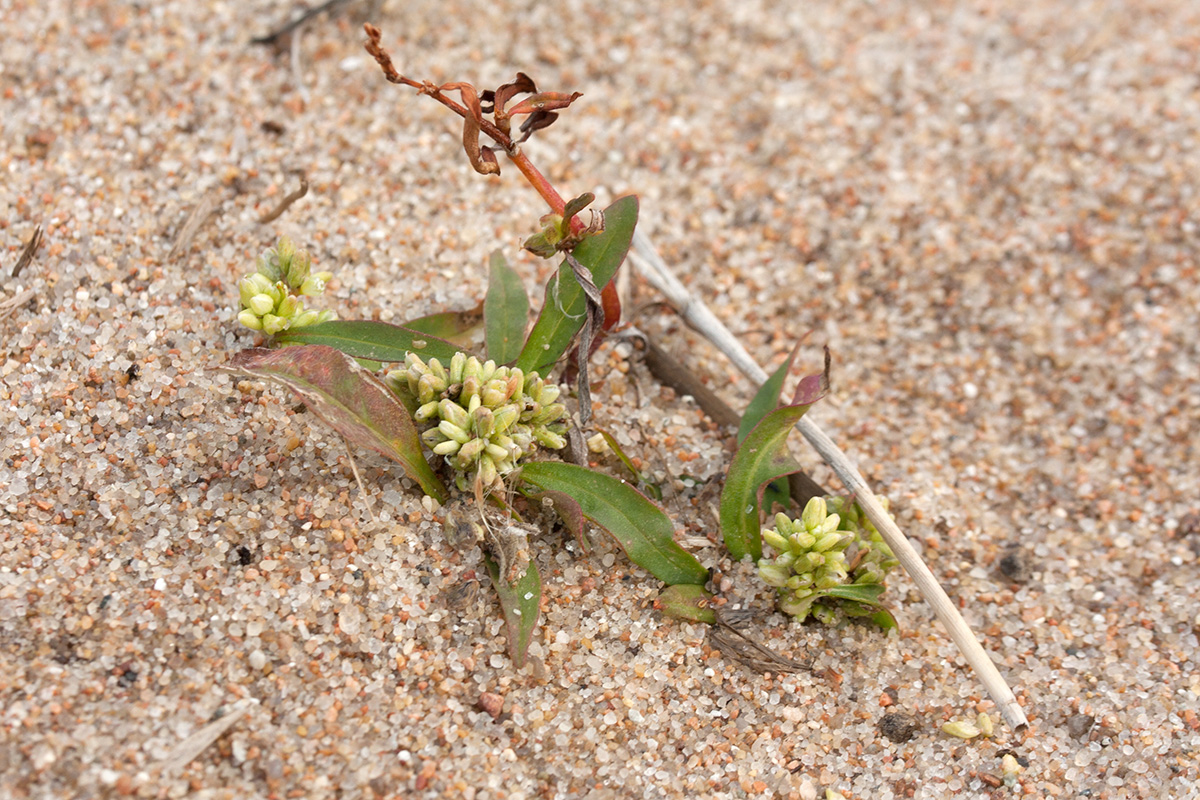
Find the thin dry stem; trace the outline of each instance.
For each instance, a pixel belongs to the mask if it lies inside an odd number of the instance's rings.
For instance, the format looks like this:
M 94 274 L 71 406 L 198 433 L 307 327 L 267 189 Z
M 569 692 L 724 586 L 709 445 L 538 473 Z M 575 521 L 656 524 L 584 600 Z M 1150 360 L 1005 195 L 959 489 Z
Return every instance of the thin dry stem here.
M 300 184 L 299 188 L 285 196 L 275 208 L 260 217 L 259 222 L 265 224 L 273 221 L 279 217 L 293 204 L 307 194 L 309 186 L 306 177 L 300 174 Z

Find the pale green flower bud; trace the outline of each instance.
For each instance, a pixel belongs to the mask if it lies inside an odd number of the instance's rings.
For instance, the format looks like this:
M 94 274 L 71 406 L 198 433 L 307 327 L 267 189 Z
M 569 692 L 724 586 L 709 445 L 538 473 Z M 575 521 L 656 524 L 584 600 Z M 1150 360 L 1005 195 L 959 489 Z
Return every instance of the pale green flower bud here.
M 759 569 L 759 574 L 763 581 L 769 585 L 778 588 L 785 587 L 791 576 L 790 571 L 783 567 L 769 563 L 760 562 Z
M 484 451 L 487 445 L 483 439 L 475 438 L 463 445 L 459 453 L 459 462 L 463 468 L 468 468 Z
M 497 366 L 493 360 L 489 359 L 482 366 L 479 373 L 479 376 L 481 383 L 485 383 L 491 380 L 494 376 L 496 372 Z
M 459 398 L 459 403 L 469 403 L 472 398 L 478 397 L 480 390 L 480 381 L 478 376 L 467 373 L 462 382 L 462 387 Z
M 438 414 L 441 419 L 447 421 L 461 429 L 466 430 L 470 429 L 471 421 L 470 416 L 463 408 L 453 401 L 447 399 L 443 399 L 436 404 Z
M 941 730 L 948 735 L 963 739 L 970 739 L 980 735 L 980 731 L 975 725 L 970 722 L 961 720 L 944 723 Z
M 1020 774 L 1023 770 L 1017 758 L 1010 753 L 1006 753 L 1002 758 L 1002 778 L 1005 785 L 1011 788 L 1016 784 Z
M 310 296 L 318 296 L 324 293 L 327 281 L 317 276 L 311 275 L 303 281 L 298 291 L 299 295 Z
M 772 547 L 775 551 L 780 553 L 789 549 L 789 540 L 773 529 L 764 529 L 762 532 L 763 541 Z
M 792 520 L 785 514 L 780 512 L 776 514 L 774 519 L 777 531 L 782 535 L 786 537 L 792 534 L 794 528 Z
M 498 466 L 503 462 L 508 460 L 510 455 L 507 449 L 496 444 L 489 442 L 486 446 L 485 451 L 493 460 Z
M 421 405 L 416 411 L 413 416 L 414 420 L 418 422 L 423 422 L 437 415 L 439 411 L 439 402 L 435 401 Z
M 253 296 L 247 304 L 247 308 L 257 316 L 262 317 L 274 311 L 275 307 L 275 300 L 270 296 L 266 294 L 258 294 Z
M 318 324 L 329 321 L 336 320 L 337 316 L 336 312 L 329 310 L 324 310 L 319 313 L 317 320 L 312 324 Z
M 270 282 L 257 273 L 245 277 L 239 281 L 238 287 L 239 291 L 239 298 L 243 308 L 251 308 L 251 300 L 257 295 L 264 293 L 264 288 L 271 286 Z
M 466 354 L 460 351 L 454 354 L 450 362 L 449 375 L 450 383 L 461 384 L 464 378 L 464 369 L 467 359 Z
M 825 520 L 827 513 L 826 501 L 822 497 L 814 497 L 809 500 L 804 509 L 802 515 L 802 522 L 805 528 L 811 531 L 815 530 Z
M 547 404 L 554 403 L 560 395 L 561 391 L 559 385 L 542 383 L 539 395 L 536 399 L 543 404 Z M 535 377 L 537 373 L 532 373 Z
M 810 550 L 816 542 L 816 538 L 813 534 L 802 531 L 791 534 L 790 540 L 790 547 L 792 551 L 798 554 Z
M 482 404 L 490 408 L 496 408 L 504 404 L 508 397 L 506 389 L 505 383 L 498 380 L 492 379 L 483 389 L 481 393 Z
M 566 445 L 566 440 L 562 435 L 552 432 L 546 429 L 534 429 L 533 434 L 535 440 L 544 446 L 551 449 L 563 449 Z
M 994 730 L 994 724 L 990 716 L 983 712 L 981 712 L 977 715 L 976 726 L 984 737 L 992 737 Z
M 472 428 L 479 437 L 484 438 L 490 437 L 493 432 L 495 423 L 493 412 L 485 406 L 481 406 L 473 411 L 471 415 Z
M 461 444 L 465 444 L 472 438 L 466 430 L 447 421 L 443 420 L 439 424 L 437 429 L 447 438 L 457 441 Z
M 565 405 L 560 403 L 556 403 L 544 407 L 528 421 L 535 425 L 546 424 L 556 421 L 561 418 L 566 412 Z
M 498 472 L 494 462 L 486 453 L 480 456 L 479 462 L 478 479 L 481 484 L 486 487 L 492 485 L 496 480 L 498 476 Z
M 784 583 L 784 588 L 795 590 L 806 589 L 810 587 L 814 584 L 814 579 L 811 573 L 800 575 L 793 575 Z
M 421 438 L 424 443 L 432 448 L 437 445 L 446 440 L 447 438 L 442 432 L 439 427 L 434 427 L 422 433 Z
M 835 531 L 824 535 L 816 541 L 812 547 L 814 551 L 821 553 L 831 550 L 841 544 L 843 540 L 842 534 Z
M 263 328 L 262 322 L 259 316 L 253 313 L 253 311 L 247 309 L 242 311 L 238 315 L 238 321 L 244 326 L 260 332 Z
M 430 358 L 428 365 L 429 370 L 439 381 L 443 386 L 442 392 L 449 383 L 449 374 L 437 358 Z
M 802 621 L 806 619 L 814 601 L 815 596 L 798 597 L 794 595 L 788 595 L 780 599 L 779 606 L 781 611 Z
M 263 323 L 263 330 L 267 333 L 273 335 L 288 328 L 290 324 L 287 319 L 272 314 L 268 314 L 262 317 Z
M 416 392 L 419 403 L 423 405 L 429 402 L 433 402 L 437 394 L 444 389 L 434 374 L 426 373 L 421 376 L 417 383 L 417 387 Z
M 293 296 L 285 296 L 279 304 L 276 313 L 277 315 L 291 320 L 301 312 L 303 311 L 303 303 L 297 298 Z
M 450 439 L 436 445 L 431 448 L 434 453 L 440 455 L 449 456 L 459 452 L 462 446 L 456 440 Z
M 307 310 L 292 319 L 291 327 L 294 328 L 302 327 L 318 323 L 321 319 L 321 313 L 313 310 Z
M 494 414 L 494 430 L 496 434 L 501 434 L 507 431 L 519 418 L 520 413 L 517 407 L 513 405 L 506 405 L 498 409 Z

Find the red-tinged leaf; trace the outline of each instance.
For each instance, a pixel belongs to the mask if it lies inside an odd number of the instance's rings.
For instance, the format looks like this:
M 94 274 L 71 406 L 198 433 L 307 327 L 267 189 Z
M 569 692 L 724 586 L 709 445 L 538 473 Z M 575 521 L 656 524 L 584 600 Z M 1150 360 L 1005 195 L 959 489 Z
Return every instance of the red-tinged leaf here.
M 567 108 L 583 94 L 578 92 L 569 94 L 561 92 L 540 92 L 526 98 L 506 112 L 507 116 L 512 117 L 524 114 L 530 114 L 536 112 L 548 112 Z
M 538 625 L 540 614 L 541 588 L 540 576 L 534 564 L 530 561 L 523 576 L 511 585 L 501 577 L 498 563 L 485 553 L 483 559 L 492 583 L 497 592 L 504 616 L 510 656 L 515 668 L 524 667 L 527 651 Z
M 716 613 L 707 605 L 713 595 L 699 585 L 674 585 L 666 588 L 654 602 L 654 608 L 671 617 L 688 621 L 709 624 L 717 624 Z
M 485 339 L 488 358 L 499 364 L 507 364 L 519 357 L 524 341 L 524 336 L 527 325 L 529 304 L 527 296 L 519 275 L 508 264 L 500 253 L 492 253 L 490 261 L 489 284 L 484 306 Z
M 408 352 L 415 352 L 424 359 L 436 357 L 445 364 L 457 352 L 465 349 L 450 342 L 420 331 L 383 322 L 369 321 L 342 321 L 338 320 L 281 332 L 275 338 L 279 343 L 329 346 L 353 357 L 388 363 L 403 363 Z
M 821 396 L 822 376 L 811 376 L 802 380 L 793 398 L 793 404 L 771 412 L 750 432 L 740 446 L 731 463 L 720 501 L 720 524 L 726 545 L 735 561 L 749 554 L 756 562 L 761 556 L 761 536 L 760 523 L 761 493 L 764 484 L 801 469 L 788 450 L 787 438 L 792 429 L 812 404 Z
M 404 407 L 383 383 L 349 356 L 331 347 L 320 345 L 308 345 L 274 350 L 254 349 L 243 351 L 233 356 L 229 363 L 230 368 L 244 374 L 277 382 L 297 396 L 307 408 L 351 443 L 370 449 L 401 464 L 409 476 L 419 483 L 424 492 L 444 504 L 448 496 L 447 490 L 425 459 L 414 423 Z
M 558 462 L 535 462 L 523 466 L 519 476 L 520 480 L 539 489 L 567 493 L 578 503 L 583 516 L 606 531 L 616 539 L 631 560 L 668 584 L 704 584 L 708 577 L 707 570 L 691 555 L 682 549 L 674 540 L 674 527 L 666 514 L 647 498 L 627 483 L 579 466 Z
M 586 315 L 586 297 L 570 265 L 564 262 L 557 276 L 548 282 L 542 308 L 516 364 L 525 372 L 537 371 L 544 376 L 564 354 L 583 325 Z M 604 211 L 605 232 L 584 239 L 573 251 L 574 258 L 590 271 L 595 285 L 602 288 L 610 282 L 623 262 L 631 244 L 638 213 L 637 197 L 627 196 L 616 201 Z
M 748 405 L 742 417 L 737 434 L 737 441 L 740 445 L 753 428 L 769 413 L 777 408 L 785 379 L 790 370 L 799 348 L 798 344 L 781 366 L 764 382 Z

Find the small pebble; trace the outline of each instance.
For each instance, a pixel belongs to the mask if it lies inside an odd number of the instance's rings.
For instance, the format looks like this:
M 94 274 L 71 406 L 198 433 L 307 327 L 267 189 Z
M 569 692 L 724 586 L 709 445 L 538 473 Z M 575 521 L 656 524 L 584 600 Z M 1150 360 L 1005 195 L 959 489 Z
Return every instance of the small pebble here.
M 1002 575 L 1015 583 L 1023 584 L 1028 582 L 1032 576 L 1032 569 L 1029 557 L 1025 550 L 1019 545 L 1011 545 L 999 559 L 998 568 Z
M 478 708 L 488 714 L 494 719 L 498 718 L 502 711 L 504 701 L 502 696 L 498 694 L 490 692 L 485 692 L 480 694 L 476 704 Z
M 895 711 L 884 714 L 878 725 L 879 731 L 892 742 L 898 743 L 908 741 L 916 735 L 920 727 L 918 720 L 912 715 L 902 711 Z
M 1095 723 L 1095 718 L 1091 715 L 1079 713 L 1081 714 L 1074 714 L 1067 718 L 1066 724 L 1068 732 L 1073 738 L 1082 740 L 1088 735 Z

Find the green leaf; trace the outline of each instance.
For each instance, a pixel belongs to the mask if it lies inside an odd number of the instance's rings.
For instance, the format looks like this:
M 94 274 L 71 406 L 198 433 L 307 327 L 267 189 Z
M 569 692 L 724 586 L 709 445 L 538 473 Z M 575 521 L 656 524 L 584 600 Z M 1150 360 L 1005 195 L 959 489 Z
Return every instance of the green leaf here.
M 898 623 L 891 611 L 877 600 L 887 588 L 879 584 L 850 585 L 836 586 L 823 591 L 823 596 L 833 597 L 845 601 L 851 606 L 856 605 L 861 606 L 861 610 L 846 610 L 850 616 L 868 616 L 873 623 L 886 630 L 898 627 Z
M 528 564 L 524 575 L 514 583 L 510 584 L 501 577 L 498 563 L 485 553 L 483 557 L 490 579 L 498 594 L 505 621 L 510 657 L 515 667 L 519 669 L 524 666 L 526 655 L 539 621 L 541 593 L 540 575 L 532 561 Z
M 563 492 L 572 496 L 581 508 L 583 516 L 605 530 L 617 540 L 631 560 L 667 584 L 705 584 L 709 573 L 698 561 L 675 542 L 673 526 L 666 514 L 642 494 L 625 482 L 575 465 L 558 462 L 535 462 L 523 466 L 519 477 L 521 481 L 541 489 Z
M 823 394 L 823 376 L 813 375 L 801 381 L 791 404 L 767 414 L 742 442 L 731 463 L 720 501 L 720 525 L 727 548 L 734 559 L 739 561 L 748 553 L 756 562 L 761 556 L 760 501 L 761 489 L 765 483 L 801 469 L 788 450 L 786 440 L 792 429 L 808 409 Z
M 702 586 L 685 584 L 667 587 L 654 602 L 654 608 L 668 616 L 689 621 L 716 625 L 716 614 L 707 604 L 713 595 Z
M 376 321 L 342 321 L 338 320 L 281 332 L 274 338 L 282 344 L 326 345 L 356 358 L 391 363 L 403 362 L 408 351 L 415 352 L 424 359 L 436 357 L 445 363 L 457 352 L 465 349 L 450 342 L 413 329 Z
M 883 585 L 877 584 L 846 584 L 848 585 L 835 586 L 823 591 L 824 595 L 852 601 L 874 604 L 887 588 Z
M 401 327 L 446 340 L 459 345 L 479 326 L 483 312 L 482 304 L 478 304 L 475 308 L 464 311 L 447 311 L 428 315 L 402 323 Z
M 798 345 L 780 367 L 764 382 L 748 405 L 742 417 L 737 435 L 737 443 L 740 445 L 753 428 L 769 413 L 778 407 L 779 399 L 785 379 L 790 370 L 798 349 Z
M 491 255 L 488 290 L 484 304 L 485 339 L 488 358 L 499 364 L 506 364 L 514 360 L 520 355 L 527 323 L 529 303 L 519 275 L 508 264 L 498 251 Z
M 642 474 L 637 470 L 632 461 L 624 452 L 614 437 L 606 431 L 598 430 L 600 434 L 621 463 L 629 470 L 638 488 L 658 501 L 662 501 L 662 491 L 658 485 L 646 480 Z
M 570 267 L 564 260 L 555 278 L 548 282 L 542 308 L 515 365 L 527 372 L 535 370 L 544 376 L 569 348 L 575 336 L 582 327 L 586 314 L 585 296 Z M 638 213 L 637 197 L 627 196 L 617 200 L 604 211 L 605 228 L 602 233 L 584 239 L 573 251 L 574 258 L 590 271 L 597 288 L 603 290 L 617 272 L 630 247 Z
M 442 503 L 448 498 L 447 490 L 425 459 L 418 434 L 409 413 L 390 390 L 373 374 L 356 363 L 355 359 L 331 347 L 319 345 L 270 349 L 251 349 L 235 354 L 228 363 L 231 369 L 250 376 L 274 381 L 288 388 L 319 418 L 338 432 L 349 442 L 372 450 L 401 464 L 408 475 L 419 483 L 425 493 Z

